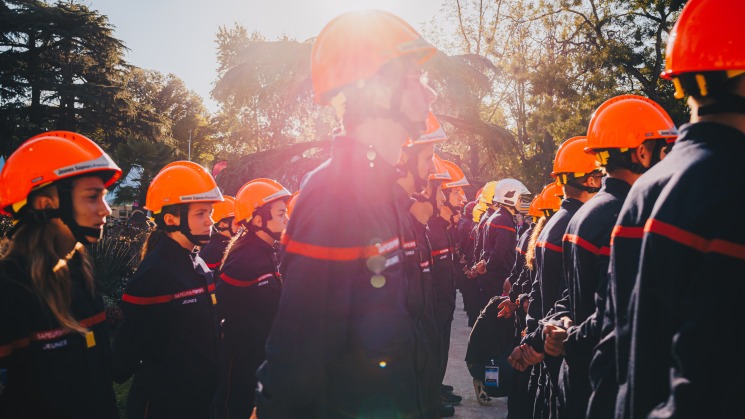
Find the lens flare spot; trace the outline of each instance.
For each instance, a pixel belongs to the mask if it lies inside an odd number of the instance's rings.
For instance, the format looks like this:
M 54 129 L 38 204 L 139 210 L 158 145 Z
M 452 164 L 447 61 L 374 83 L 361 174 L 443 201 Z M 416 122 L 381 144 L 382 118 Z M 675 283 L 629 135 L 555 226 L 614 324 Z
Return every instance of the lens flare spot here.
M 382 275 L 375 275 L 371 277 L 371 285 L 375 288 L 381 288 L 385 285 L 386 281 L 386 278 Z
M 369 270 L 375 274 L 381 274 L 385 268 L 386 260 L 384 256 L 379 255 L 375 255 L 367 259 L 366 264 Z
M 387 362 L 385 361 L 380 361 L 379 364 L 380 368 L 386 368 L 387 366 Z

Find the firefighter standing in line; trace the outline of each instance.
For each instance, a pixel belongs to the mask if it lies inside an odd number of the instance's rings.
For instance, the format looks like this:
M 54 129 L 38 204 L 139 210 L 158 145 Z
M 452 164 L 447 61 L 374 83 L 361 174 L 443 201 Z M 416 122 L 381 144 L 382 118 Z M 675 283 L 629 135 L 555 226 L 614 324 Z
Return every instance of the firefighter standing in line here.
M 689 95 L 692 123 L 682 126 L 674 148 L 665 159 L 639 178 L 630 191 L 614 228 L 611 248 L 610 281 L 616 288 L 617 307 L 628 297 L 628 317 L 615 325 L 618 365 L 628 365 L 627 376 L 618 393 L 616 417 L 706 417 L 717 418 L 744 417 L 743 402 L 745 369 L 737 357 L 744 350 L 738 313 L 745 287 L 742 277 L 745 270 L 745 223 L 740 213 L 745 202 L 742 192 L 729 181 L 741 178 L 745 141 L 745 40 L 742 35 L 741 19 L 745 12 L 745 3 L 704 0 L 691 0 L 685 6 L 669 37 L 664 78 L 672 80 L 679 98 Z M 710 296 L 701 290 L 702 282 L 716 288 L 716 308 L 707 307 Z M 713 222 L 712 216 L 729 210 L 726 223 Z
M 213 205 L 213 209 L 212 218 L 215 223 L 213 226 L 213 231 L 209 242 L 200 250 L 199 255 L 211 270 L 215 270 L 219 268 L 230 240 L 236 233 L 234 229 L 234 221 L 235 201 L 234 197 L 223 195 L 224 201 Z
M 472 229 L 473 243 L 473 249 L 471 258 L 469 261 L 470 268 L 466 271 L 467 278 L 472 281 L 469 284 L 469 309 L 467 313 L 469 321 L 469 327 L 473 325 L 478 317 L 481 310 L 485 305 L 482 296 L 481 283 L 480 276 L 485 275 L 485 262 L 482 258 L 485 232 L 487 227 L 487 221 L 497 209 L 493 202 L 497 181 L 491 181 L 484 186 L 479 197 L 479 202 L 474 210 L 474 221 L 478 224 Z
M 573 137 L 563 143 L 557 152 L 552 174 L 563 187 L 565 198 L 561 204 L 561 209 L 547 222 L 536 242 L 535 257 L 535 277 L 532 286 L 527 323 L 527 332 L 522 344 L 514 350 L 510 358 L 517 369 L 525 369 L 527 364 L 539 364 L 539 379 L 534 414 L 536 418 L 546 415 L 553 418 L 557 416 L 558 386 L 558 375 L 561 363 L 560 358 L 554 357 L 544 358 L 542 322 L 551 315 L 554 303 L 561 298 L 565 288 L 563 276 L 562 241 L 568 223 L 571 218 L 582 205 L 600 190 L 602 174 L 596 167 L 595 158 L 584 152 L 586 145 L 586 137 Z
M 291 221 L 282 239 L 281 270 L 284 282 L 281 302 L 266 347 L 267 359 L 258 372 L 257 414 L 259 418 L 391 416 L 422 417 L 422 403 L 417 390 L 422 377 L 417 368 L 424 345 L 409 309 L 411 283 L 420 279 L 406 276 L 401 237 L 409 227 L 408 208 L 411 199 L 395 182 L 400 175 L 396 167 L 406 137 L 417 138 L 425 131 L 430 104 L 436 96 L 423 79 L 421 65 L 437 51 L 404 21 L 385 11 L 348 12 L 332 20 L 315 40 L 311 56 L 311 74 L 317 102 L 334 106 L 345 132 L 333 140 L 332 157 L 308 175 Z
M 177 161 L 166 166 L 155 176 L 148 189 L 145 208 L 154 213 L 156 227 L 148 236 L 142 252 L 143 258 L 135 273 L 129 280 L 122 298 L 125 318 L 116 335 L 113 348 L 114 366 L 114 379 L 121 383 L 135 375 L 127 401 L 126 418 L 206 418 L 212 415 L 212 401 L 218 380 L 218 359 L 219 329 L 212 273 L 201 258 L 192 252 L 196 246 L 205 245 L 209 240 L 213 223 L 211 217 L 213 203 L 222 202 L 222 194 L 208 171 L 196 163 L 185 161 Z
M 478 277 L 483 307 L 494 297 L 502 294 L 503 284 L 508 277 L 515 263 L 515 251 L 517 235 L 515 216 L 522 201 L 528 200 L 529 191 L 519 180 L 508 178 L 498 182 L 492 199 L 497 209 L 485 223 L 483 239 L 481 262 L 484 266 L 482 275 Z
M 442 190 L 444 197 L 444 201 L 437 214 L 427 222 L 428 236 L 432 249 L 432 272 L 435 294 L 435 317 L 442 341 L 442 347 L 439 382 L 444 403 L 456 405 L 463 401 L 461 396 L 453 394 L 453 387 L 443 383 L 447 366 L 450 341 L 451 325 L 456 304 L 455 276 L 457 267 L 454 258 L 454 242 L 452 233 L 457 223 L 456 218 L 460 213 L 462 203 L 465 199 L 461 188 L 469 184 L 464 174 L 456 164 L 436 157 L 452 179 L 448 181 L 442 181 Z
M 286 203 L 291 197 L 291 193 L 276 181 L 261 178 L 247 182 L 236 194 L 235 221 L 243 229 L 230 243 L 216 280 L 216 293 L 220 303 L 220 314 L 223 321 L 223 361 L 221 381 L 216 398 L 217 418 L 249 417 L 254 407 L 254 394 L 256 386 L 256 371 L 265 357 L 264 347 L 279 304 L 282 286 L 275 246 L 287 224 Z
M 0 260 L 0 416 L 7 418 L 118 418 L 112 386 L 109 335 L 102 297 L 96 290 L 91 266 L 84 247 L 99 240 L 110 209 L 105 200 L 106 189 L 121 176 L 121 170 L 93 141 L 79 134 L 63 131 L 43 133 L 23 143 L 8 159 L 0 175 L 0 212 L 12 217 L 16 223 Z
M 575 324 L 567 330 L 548 323 L 544 328 L 546 354 L 553 356 L 563 356 L 559 386 L 559 413 L 561 418 L 576 418 L 585 416 L 590 395 L 589 367 L 594 348 L 600 340 L 600 326 L 605 310 L 611 232 L 630 188 L 644 169 L 639 164 L 675 139 L 676 129 L 669 115 L 656 103 L 646 98 L 633 95 L 622 95 L 609 100 L 599 107 L 590 121 L 585 152 L 593 153 L 607 174 L 600 191 L 595 197 L 580 208 L 570 221 L 563 239 L 564 275 L 568 291 L 555 308 L 555 317 L 568 316 Z M 611 399 L 604 407 L 611 410 L 614 403 Z M 591 417 L 608 417 L 596 411 Z
M 441 162 L 434 154 L 434 145 L 448 140 L 437 118 L 430 112 L 425 133 L 414 141 L 410 137 L 404 145 L 402 159 L 399 163 L 399 171 L 406 174 L 397 180 L 398 185 L 412 198 L 409 209 L 410 231 L 404 233 L 404 246 L 409 247 L 413 240 L 415 251 L 406 253 L 410 277 L 420 276 L 418 287 L 410 289 L 409 295 L 421 294 L 423 304 L 420 309 L 413 305 L 412 313 L 425 340 L 425 350 L 426 363 L 422 365 L 422 373 L 425 378 L 420 384 L 419 390 L 425 407 L 424 417 L 449 417 L 454 415 L 453 405 L 442 403 L 439 375 L 441 355 L 443 348 L 441 334 L 436 321 L 436 294 L 432 269 L 432 248 L 429 240 L 427 222 L 437 215 L 444 197 L 439 187 L 442 181 L 451 179 Z

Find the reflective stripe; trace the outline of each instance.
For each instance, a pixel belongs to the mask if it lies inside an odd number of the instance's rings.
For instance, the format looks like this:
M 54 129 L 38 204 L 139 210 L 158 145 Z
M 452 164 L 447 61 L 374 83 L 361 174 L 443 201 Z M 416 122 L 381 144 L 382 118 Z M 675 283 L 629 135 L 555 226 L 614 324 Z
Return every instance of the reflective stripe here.
M 524 251 L 520 248 L 516 248 L 516 251 L 523 255 L 526 255 L 527 253 L 528 252 Z
M 665 237 L 703 253 L 717 253 L 740 259 L 745 259 L 745 245 L 735 243 L 720 239 L 708 240 L 705 238 L 670 224 L 654 219 L 649 219 L 644 227 L 644 232 L 656 234 Z
M 332 261 L 351 261 L 359 259 L 366 259 L 373 256 L 380 255 L 384 255 L 400 248 L 400 239 L 396 237 L 385 242 L 374 245 L 362 247 L 335 247 L 316 245 L 294 241 L 286 233 L 283 239 L 286 252 L 292 253 L 311 258 Z
M 413 241 L 403 242 L 403 248 L 408 250 L 409 249 L 417 248 L 416 247 L 416 242 L 415 240 L 411 240 Z
M 550 243 L 543 241 L 545 242 L 537 242 L 536 245 L 538 247 L 542 247 L 559 253 L 563 253 L 563 251 L 562 247 Z
M 219 262 L 211 263 L 207 263 L 205 262 L 207 267 L 211 269 L 213 269 L 219 267 L 221 265 L 221 261 L 217 261 Z
M 445 249 L 435 250 L 431 252 L 432 257 L 433 257 L 448 253 L 450 252 L 450 249 L 448 248 L 443 248 Z
M 75 333 L 75 331 L 59 328 L 49 330 L 36 332 L 32 333 L 27 337 L 22 338 L 11 341 L 9 344 L 0 346 L 0 357 L 6 357 L 12 354 L 13 350 L 28 347 L 32 341 L 43 341 L 56 339 L 63 336 Z M 82 327 L 88 328 L 106 321 L 106 314 L 104 310 L 91 317 L 80 320 L 79 323 Z
M 123 294 L 122 301 L 138 305 L 150 305 L 169 302 L 174 300 L 198 295 L 214 291 L 215 287 L 214 284 L 209 284 L 209 286 L 205 288 L 205 287 L 196 288 L 180 292 L 170 295 L 147 297 L 140 297 L 127 294 Z
M 610 256 L 610 247 L 597 247 L 588 241 L 576 235 L 568 234 L 564 234 L 563 241 L 572 243 L 596 255 Z
M 248 281 L 244 281 L 233 278 L 224 273 L 221 273 L 220 278 L 226 283 L 233 286 L 240 287 L 248 287 L 256 284 L 264 280 L 279 274 L 277 273 L 268 273 L 261 276 L 255 279 Z
M 496 225 L 492 223 L 490 223 L 490 226 L 495 228 L 502 229 L 515 233 L 517 231 L 513 228 L 511 228 L 506 226 L 500 225 Z
M 614 238 L 618 237 L 623 238 L 640 239 L 643 237 L 644 231 L 643 227 L 631 227 L 616 225 L 612 231 L 611 238 L 611 247 L 614 243 Z

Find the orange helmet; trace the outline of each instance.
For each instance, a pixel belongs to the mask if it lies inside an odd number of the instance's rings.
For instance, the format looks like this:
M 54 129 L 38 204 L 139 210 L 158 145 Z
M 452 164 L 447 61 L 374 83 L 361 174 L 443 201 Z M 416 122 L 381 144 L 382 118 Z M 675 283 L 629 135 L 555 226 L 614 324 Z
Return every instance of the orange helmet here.
M 402 147 L 412 147 L 416 145 L 419 145 L 444 142 L 448 140 L 447 136 L 435 115 L 430 110 L 426 122 L 426 130 L 420 137 L 413 141 L 409 136 Z
M 311 55 L 311 73 L 316 102 L 320 104 L 328 104 L 331 94 L 338 89 L 360 80 L 368 79 L 378 72 L 385 64 L 402 57 L 411 56 L 423 63 L 436 53 L 436 49 L 422 38 L 413 28 L 400 18 L 390 13 L 376 10 L 343 13 L 335 18 L 325 26 L 315 40 Z
M 465 186 L 469 186 L 470 185 L 464 173 L 455 163 L 445 160 L 441 160 L 448 172 L 452 176 L 452 181 L 445 182 L 442 187 L 443 189 L 452 188 L 461 188 Z
M 556 183 L 552 183 L 547 185 L 546 185 L 541 193 L 541 201 L 539 201 L 539 205 L 538 210 L 546 212 L 547 211 L 555 212 L 558 211 L 561 205 L 561 197 L 563 196 L 563 192 L 560 185 Z
M 745 73 L 745 38 L 741 34 L 742 16 L 745 16 L 745 3 L 741 1 L 699 0 L 690 0 L 683 9 L 669 36 L 666 54 L 665 70 L 661 76 L 674 82 L 676 89 L 676 98 L 684 97 L 684 91 L 692 87 L 703 96 L 707 96 L 711 89 L 707 84 L 707 79 L 700 73 L 715 72 L 724 72 L 727 78 Z M 679 76 L 690 73 L 692 86 L 682 86 Z
M 586 152 L 595 154 L 598 150 L 609 149 L 630 149 L 638 147 L 646 140 L 661 139 L 671 142 L 677 138 L 677 130 L 672 120 L 665 110 L 657 103 L 647 98 L 636 95 L 621 95 L 610 99 L 603 103 L 594 113 L 589 124 L 588 131 Z
M 562 184 L 566 184 L 569 179 L 568 176 L 580 177 L 589 174 L 597 169 L 596 159 L 592 156 L 587 154 L 585 150 L 587 143 L 587 137 L 583 136 L 577 136 L 566 140 L 559 148 L 556 155 L 551 176 L 555 178 Z
M 297 191 L 291 195 L 293 196 L 288 200 L 287 205 L 287 216 L 290 217 L 298 198 L 300 191 Z
M 226 218 L 234 217 L 235 211 L 235 198 L 227 195 L 223 195 L 224 201 L 214 204 L 213 207 L 212 219 L 216 223 Z
M 169 164 L 162 169 L 155 177 L 148 188 L 145 208 L 151 211 L 155 214 L 159 214 L 164 206 L 202 202 L 214 203 L 223 201 L 223 197 L 215 181 L 207 170 L 199 164 L 188 161 L 178 161 Z
M 120 178 L 122 171 L 98 145 L 83 135 L 66 131 L 51 131 L 33 137 L 25 142 L 9 157 L 0 174 L 0 212 L 15 216 L 25 205 L 27 197 L 31 191 L 60 180 L 86 174 L 96 174 L 102 176 L 104 184 L 107 188 Z
M 236 207 L 235 212 L 236 222 L 245 221 L 249 221 L 254 215 L 255 210 L 269 203 L 282 199 L 286 200 L 291 198 L 292 194 L 280 184 L 274 180 L 263 178 L 258 178 L 248 182 L 241 187 L 236 195 Z
M 454 180 L 448 170 L 448 167 L 442 159 L 435 154 L 433 158 L 435 169 L 434 173 L 430 174 L 428 179 L 431 181 L 439 181 L 448 182 Z
M 531 203 L 527 214 L 533 217 L 539 218 L 544 215 L 543 214 L 539 208 L 544 205 L 542 201 L 542 193 L 534 197 L 533 201 Z

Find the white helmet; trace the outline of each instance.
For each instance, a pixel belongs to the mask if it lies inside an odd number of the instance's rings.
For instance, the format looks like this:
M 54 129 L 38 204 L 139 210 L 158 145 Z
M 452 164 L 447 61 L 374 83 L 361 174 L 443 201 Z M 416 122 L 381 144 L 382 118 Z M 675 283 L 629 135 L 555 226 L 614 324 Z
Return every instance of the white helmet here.
M 496 186 L 493 198 L 493 203 L 497 203 L 517 208 L 522 206 L 521 201 L 528 201 L 528 206 L 530 202 L 530 192 L 519 180 L 508 178 L 499 181 Z

